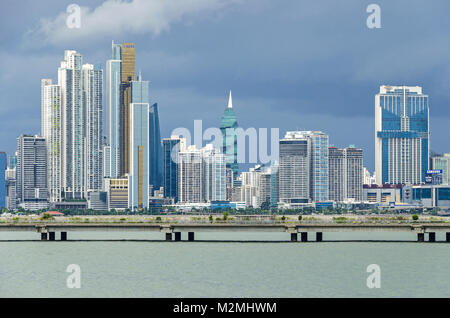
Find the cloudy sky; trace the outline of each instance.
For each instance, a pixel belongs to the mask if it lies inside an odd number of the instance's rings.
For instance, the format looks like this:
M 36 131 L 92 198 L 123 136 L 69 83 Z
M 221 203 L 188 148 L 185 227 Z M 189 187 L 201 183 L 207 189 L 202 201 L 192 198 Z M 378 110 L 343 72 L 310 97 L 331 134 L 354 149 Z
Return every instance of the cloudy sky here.
M 3 0 L 0 5 L 0 150 L 14 153 L 17 135 L 24 133 L 38 134 L 40 130 L 40 78 L 56 78 L 57 70 L 65 49 L 74 49 L 83 54 L 84 63 L 103 64 L 111 55 L 111 41 L 136 43 L 136 67 L 150 83 L 152 101 L 159 104 L 162 137 L 166 137 L 177 127 L 193 128 L 194 119 L 203 119 L 203 127 L 217 127 L 227 100 L 228 89 L 233 91 L 233 104 L 241 127 L 269 128 L 278 127 L 282 135 L 287 130 L 321 130 L 330 134 L 330 143 L 341 147 L 353 144 L 364 149 L 365 165 L 372 171 L 374 166 L 374 96 L 382 84 L 423 86 L 424 92 L 430 95 L 431 121 L 431 149 L 436 152 L 450 152 L 448 136 L 450 89 L 450 2 L 446 0 L 399 0 L 395 1 L 329 0 L 135 0 L 121 1 Z M 66 26 L 67 6 L 74 2 L 82 8 L 80 29 L 70 29 Z M 367 5 L 377 3 L 381 8 L 381 29 L 370 29 L 366 27 Z

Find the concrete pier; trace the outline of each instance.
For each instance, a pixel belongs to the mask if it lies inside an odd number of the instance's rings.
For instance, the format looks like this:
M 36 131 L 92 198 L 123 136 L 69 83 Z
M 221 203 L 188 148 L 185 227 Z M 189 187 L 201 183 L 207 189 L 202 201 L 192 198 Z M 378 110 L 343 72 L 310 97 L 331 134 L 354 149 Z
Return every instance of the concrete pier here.
M 429 242 L 435 242 L 436 240 L 436 233 L 434 232 L 430 232 L 429 235 Z
M 47 234 L 48 233 L 45 232 L 41 233 L 41 240 L 47 240 Z
M 175 241 L 181 241 L 181 232 L 175 232 Z
M 308 232 L 301 232 L 301 241 L 303 242 L 307 242 L 308 240 Z
M 67 232 L 61 232 L 60 235 L 61 233 L 61 238 L 60 236 L 61 241 L 66 241 L 67 239 Z
M 172 241 L 172 233 L 166 233 L 165 238 L 166 241 Z
M 54 241 L 55 239 L 55 232 L 49 232 L 49 239 L 50 241 Z
M 188 232 L 188 241 L 194 241 L 194 232 Z
M 291 242 L 297 242 L 298 240 L 298 233 L 291 233 Z
M 424 242 L 425 238 L 425 234 L 423 233 L 417 233 L 417 241 L 420 242 Z
M 316 241 L 318 242 L 322 242 L 323 238 L 323 233 L 321 232 L 316 232 Z

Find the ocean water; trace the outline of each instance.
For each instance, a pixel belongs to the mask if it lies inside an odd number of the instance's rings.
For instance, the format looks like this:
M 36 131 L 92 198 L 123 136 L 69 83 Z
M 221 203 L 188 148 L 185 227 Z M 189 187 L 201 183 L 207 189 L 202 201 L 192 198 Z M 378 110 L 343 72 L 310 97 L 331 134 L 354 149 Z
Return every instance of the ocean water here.
M 39 234 L 30 232 L 0 232 L 0 297 L 450 297 L 450 244 L 443 242 L 445 233 L 437 233 L 437 243 L 417 243 L 414 233 L 324 233 L 325 242 L 291 243 L 289 233 L 196 233 L 196 242 L 164 242 L 164 233 L 126 232 L 68 232 L 68 242 L 54 241 L 14 241 L 19 240 L 39 240 Z M 381 288 L 368 288 L 366 282 L 369 274 L 366 267 L 371 264 L 377 264 L 380 268 Z M 66 270 L 69 264 L 79 264 L 81 288 L 68 288 L 66 281 L 70 274 Z M 392 242 L 359 242 L 358 239 L 387 240 Z M 187 234 L 183 232 L 182 239 L 187 240 Z

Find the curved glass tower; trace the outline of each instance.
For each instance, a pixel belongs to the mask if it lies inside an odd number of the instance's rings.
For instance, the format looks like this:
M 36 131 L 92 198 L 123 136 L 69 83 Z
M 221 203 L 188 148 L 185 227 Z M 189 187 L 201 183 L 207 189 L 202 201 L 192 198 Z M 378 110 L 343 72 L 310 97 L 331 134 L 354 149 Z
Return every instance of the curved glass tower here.
M 226 168 L 232 169 L 234 180 L 237 176 L 239 170 L 237 160 L 237 135 L 235 130 L 238 126 L 236 115 L 232 106 L 232 95 L 230 91 L 228 104 L 222 116 L 221 124 L 220 128 L 222 133 L 223 139 L 223 146 L 222 151 L 225 155 L 226 159 Z

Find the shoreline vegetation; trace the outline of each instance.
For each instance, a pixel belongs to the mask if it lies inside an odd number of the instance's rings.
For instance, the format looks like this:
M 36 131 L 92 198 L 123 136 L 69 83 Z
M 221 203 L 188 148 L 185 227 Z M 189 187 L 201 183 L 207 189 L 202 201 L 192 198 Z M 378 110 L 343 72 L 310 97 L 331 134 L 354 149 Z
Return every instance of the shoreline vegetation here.
M 348 214 L 320 215 L 321 214 L 303 215 L 231 215 L 226 212 L 220 213 L 189 215 L 88 215 L 68 216 L 52 216 L 48 214 L 36 215 L 22 215 L 0 216 L 0 224 L 46 224 L 50 223 L 77 224 L 83 223 L 102 224 L 108 223 L 137 224 L 360 224 L 412 224 L 435 223 L 450 223 L 450 217 L 446 216 L 407 214 L 362 215 Z

